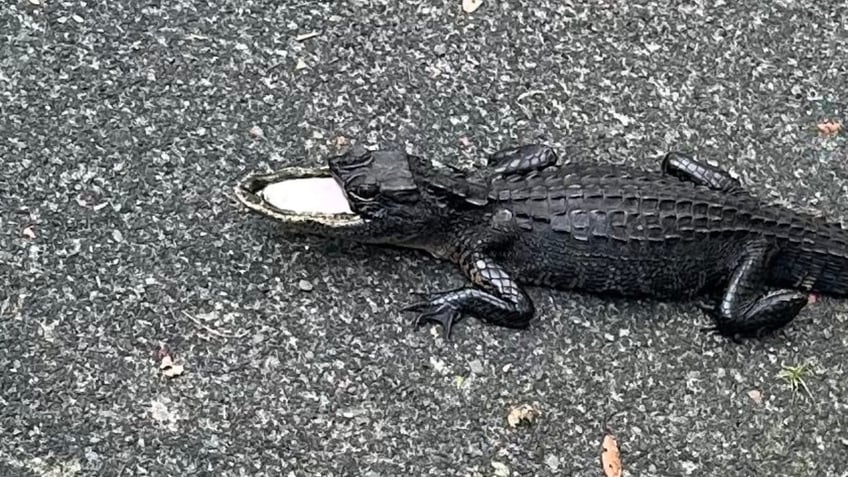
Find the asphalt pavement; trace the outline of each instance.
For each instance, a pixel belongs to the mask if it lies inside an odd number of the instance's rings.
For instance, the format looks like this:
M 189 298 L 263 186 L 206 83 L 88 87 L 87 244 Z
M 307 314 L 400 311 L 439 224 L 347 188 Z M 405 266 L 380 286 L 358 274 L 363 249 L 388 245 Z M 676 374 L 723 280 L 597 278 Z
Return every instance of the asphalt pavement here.
M 486 155 L 502 147 L 535 141 L 550 144 L 565 160 L 625 163 L 654 168 L 668 150 L 684 150 L 723 164 L 760 196 L 840 220 L 848 218 L 848 148 L 846 131 L 825 136 L 817 125 L 847 120 L 848 60 L 843 47 L 848 21 L 841 2 L 491 1 L 466 14 L 458 1 L 369 1 L 76 2 L 18 0 L 0 5 L 0 475 L 19 476 L 494 476 L 601 475 L 601 441 L 607 429 L 618 437 L 626 476 L 848 476 L 848 302 L 824 299 L 812 305 L 783 333 L 738 344 L 700 331 L 709 321 L 691 304 L 616 300 L 531 288 L 539 313 L 529 329 L 517 332 L 466 319 L 447 343 L 434 327 L 416 329 L 399 309 L 415 290 L 435 290 L 464 283 L 456 268 L 420 253 L 287 235 L 268 221 L 245 212 L 231 197 L 232 184 L 245 174 L 290 165 L 315 165 L 345 143 L 397 147 L 462 167 L 484 164 Z M 538 411 L 534 421 L 512 428 L 506 416 L 522 403 Z M 177 367 L 159 368 L 167 355 Z

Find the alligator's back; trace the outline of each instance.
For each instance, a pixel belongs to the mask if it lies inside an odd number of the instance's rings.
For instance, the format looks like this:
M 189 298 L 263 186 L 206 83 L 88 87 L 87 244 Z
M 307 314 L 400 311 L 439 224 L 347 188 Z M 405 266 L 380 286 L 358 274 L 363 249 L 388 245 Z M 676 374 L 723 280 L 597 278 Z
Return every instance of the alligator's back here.
M 607 166 L 578 165 L 547 168 L 543 170 L 491 178 L 488 197 L 495 207 L 510 209 L 524 232 L 518 244 L 503 257 L 523 280 L 549 286 L 613 292 L 627 295 L 690 296 L 711 288 L 724 286 L 731 272 L 738 264 L 743 247 L 752 240 L 765 240 L 775 253 L 767 278 L 769 284 L 839 295 L 848 294 L 848 234 L 837 225 L 781 207 L 768 205 L 745 191 L 729 193 L 688 182 L 661 173 Z

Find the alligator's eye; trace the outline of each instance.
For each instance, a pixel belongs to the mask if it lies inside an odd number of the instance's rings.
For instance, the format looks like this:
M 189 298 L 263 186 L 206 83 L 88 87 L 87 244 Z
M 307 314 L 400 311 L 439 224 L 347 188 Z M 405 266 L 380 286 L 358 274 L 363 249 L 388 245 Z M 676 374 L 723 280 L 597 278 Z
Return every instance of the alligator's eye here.
M 364 183 L 355 188 L 352 192 L 355 197 L 360 200 L 366 201 L 370 201 L 376 198 L 379 193 L 379 186 L 375 184 L 371 183 Z

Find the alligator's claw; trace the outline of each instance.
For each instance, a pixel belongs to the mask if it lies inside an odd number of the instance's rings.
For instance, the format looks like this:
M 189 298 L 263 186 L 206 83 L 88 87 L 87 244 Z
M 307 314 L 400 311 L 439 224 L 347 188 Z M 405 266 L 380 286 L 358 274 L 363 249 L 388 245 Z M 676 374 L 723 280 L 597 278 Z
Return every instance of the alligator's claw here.
M 706 300 L 700 300 L 695 302 L 695 306 L 703 312 L 711 317 L 718 313 L 718 306 L 715 302 Z
M 449 341 L 453 326 L 461 320 L 462 316 L 461 312 L 454 307 L 447 303 L 437 304 L 430 302 L 420 302 L 401 308 L 400 312 L 418 312 L 415 322 L 416 326 L 422 326 L 428 322 L 435 322 L 442 326 L 444 333 L 444 338 Z
M 701 332 L 708 336 L 717 336 L 725 338 L 737 344 L 743 343 L 739 336 L 735 335 L 729 335 L 723 332 L 718 326 L 714 325 L 706 326 L 700 328 Z

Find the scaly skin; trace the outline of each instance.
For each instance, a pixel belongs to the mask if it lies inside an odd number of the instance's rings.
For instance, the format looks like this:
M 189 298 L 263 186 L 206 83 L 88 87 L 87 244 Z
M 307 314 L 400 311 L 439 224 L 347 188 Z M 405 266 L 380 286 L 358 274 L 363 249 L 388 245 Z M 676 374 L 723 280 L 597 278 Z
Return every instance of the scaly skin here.
M 522 284 L 621 296 L 685 299 L 706 295 L 714 300 L 704 308 L 714 320 L 714 330 L 724 335 L 757 335 L 786 326 L 806 304 L 809 291 L 844 297 L 848 291 L 848 234 L 837 225 L 780 207 L 765 204 L 744 190 L 727 172 L 674 152 L 665 157 L 658 172 L 588 164 L 556 165 L 557 155 L 547 147 L 533 144 L 501 151 L 493 155 L 486 170 L 475 176 L 437 171 L 426 160 L 394 151 L 373 153 L 359 151 L 330 159 L 330 167 L 347 192 L 352 207 L 373 223 L 392 220 L 394 227 L 382 227 L 379 236 L 349 238 L 371 243 L 387 243 L 421 249 L 457 264 L 473 286 L 439 293 L 403 309 L 418 313 L 418 322 L 441 322 L 448 336 L 459 319 L 467 314 L 504 327 L 526 328 L 536 311 Z M 399 201 L 390 189 L 403 189 L 406 195 Z M 397 177 L 406 178 L 401 188 Z

